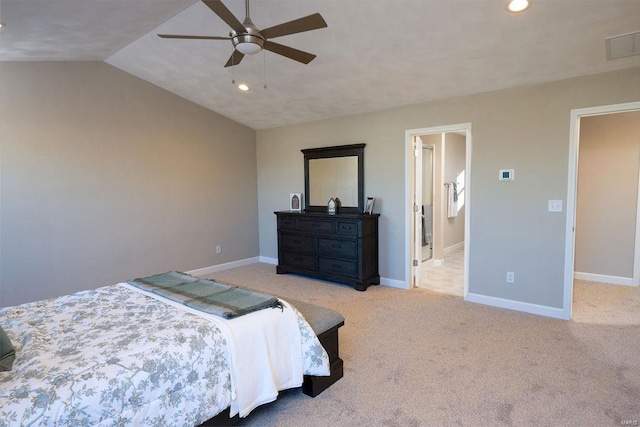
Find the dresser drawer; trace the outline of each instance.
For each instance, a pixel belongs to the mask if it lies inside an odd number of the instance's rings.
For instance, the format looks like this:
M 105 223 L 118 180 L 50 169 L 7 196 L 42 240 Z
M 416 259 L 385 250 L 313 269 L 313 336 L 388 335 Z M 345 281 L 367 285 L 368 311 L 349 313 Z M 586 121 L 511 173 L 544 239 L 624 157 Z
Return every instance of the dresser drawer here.
M 298 225 L 300 231 L 312 232 L 317 233 L 325 233 L 329 234 L 334 233 L 334 220 L 306 219 L 300 219 Z
M 282 259 L 279 260 L 280 264 L 288 266 L 310 270 L 315 270 L 315 258 L 314 256 L 295 253 L 287 252 L 282 252 Z
M 357 277 L 357 262 L 319 257 L 318 260 L 318 270 L 323 273 L 334 274 L 351 277 Z
M 358 224 L 354 221 L 338 221 L 337 230 L 337 234 L 347 236 L 356 236 L 358 233 Z
M 277 222 L 277 226 L 279 230 L 295 230 L 296 228 L 296 219 L 291 217 L 279 217 Z
M 284 249 L 303 252 L 313 252 L 313 236 L 308 236 L 282 233 L 280 243 Z
M 356 241 L 342 240 L 323 238 L 318 238 L 318 255 L 323 256 L 328 256 L 338 258 L 357 259 L 357 246 Z

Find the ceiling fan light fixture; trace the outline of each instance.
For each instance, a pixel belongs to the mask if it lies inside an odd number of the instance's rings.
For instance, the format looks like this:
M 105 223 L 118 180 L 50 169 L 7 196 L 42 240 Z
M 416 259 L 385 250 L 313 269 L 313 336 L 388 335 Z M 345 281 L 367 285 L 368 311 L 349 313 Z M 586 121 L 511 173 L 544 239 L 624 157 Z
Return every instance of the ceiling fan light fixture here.
M 518 13 L 522 12 L 526 10 L 531 7 L 532 0 L 507 0 L 505 6 L 506 10 L 511 13 Z
M 237 86 L 238 88 L 238 89 L 244 92 L 248 92 L 250 89 L 250 87 L 245 83 L 241 83 Z
M 263 50 L 264 40 L 259 31 L 251 27 L 246 28 L 247 33 L 239 34 L 234 31 L 231 31 L 230 35 L 234 48 L 241 53 L 245 55 L 253 55 Z
M 256 43 L 248 42 L 243 42 L 235 44 L 235 49 L 241 53 L 245 55 L 253 55 L 261 51 L 262 50 L 262 46 Z

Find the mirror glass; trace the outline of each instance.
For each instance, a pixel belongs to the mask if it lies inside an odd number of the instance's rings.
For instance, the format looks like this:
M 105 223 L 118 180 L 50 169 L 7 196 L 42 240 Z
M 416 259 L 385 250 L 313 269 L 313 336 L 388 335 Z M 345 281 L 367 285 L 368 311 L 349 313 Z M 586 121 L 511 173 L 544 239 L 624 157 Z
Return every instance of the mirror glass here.
M 305 187 L 305 211 L 326 212 L 328 201 L 332 198 L 340 198 L 339 212 L 348 213 L 362 213 L 364 208 L 364 143 L 348 145 L 307 149 L 303 149 L 304 157 Z
M 358 207 L 358 158 L 355 156 L 342 157 L 314 159 L 309 161 L 309 170 L 310 196 L 309 203 L 312 205 L 326 205 L 330 198 L 339 198 L 343 207 Z

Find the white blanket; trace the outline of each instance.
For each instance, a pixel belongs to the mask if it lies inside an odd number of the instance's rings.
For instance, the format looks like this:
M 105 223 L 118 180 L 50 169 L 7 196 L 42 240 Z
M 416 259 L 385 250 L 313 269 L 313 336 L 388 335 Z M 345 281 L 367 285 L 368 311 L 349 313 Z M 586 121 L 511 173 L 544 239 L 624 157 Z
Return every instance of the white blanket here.
M 124 283 L 127 288 L 164 302 L 172 306 L 207 319 L 216 324 L 223 332 L 229 344 L 229 357 L 231 368 L 232 390 L 231 417 L 239 413 L 241 417 L 246 417 L 256 406 L 276 400 L 279 390 L 302 386 L 303 370 L 301 336 L 296 316 L 291 306 L 282 300 L 284 309 L 263 309 L 230 320 L 202 312 Z

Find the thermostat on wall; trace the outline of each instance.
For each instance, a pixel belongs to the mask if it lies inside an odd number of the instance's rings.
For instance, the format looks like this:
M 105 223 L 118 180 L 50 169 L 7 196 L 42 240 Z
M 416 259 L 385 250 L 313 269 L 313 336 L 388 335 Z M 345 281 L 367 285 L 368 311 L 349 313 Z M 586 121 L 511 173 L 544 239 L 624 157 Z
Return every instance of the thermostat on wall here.
M 499 173 L 499 180 L 502 181 L 510 181 L 514 180 L 514 170 L 512 169 L 506 169 L 504 170 L 500 170 Z

